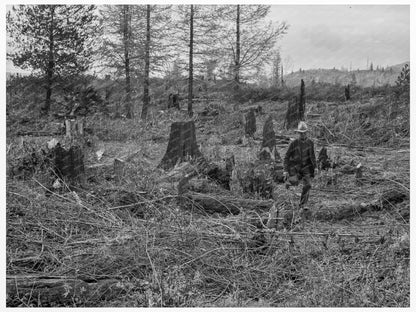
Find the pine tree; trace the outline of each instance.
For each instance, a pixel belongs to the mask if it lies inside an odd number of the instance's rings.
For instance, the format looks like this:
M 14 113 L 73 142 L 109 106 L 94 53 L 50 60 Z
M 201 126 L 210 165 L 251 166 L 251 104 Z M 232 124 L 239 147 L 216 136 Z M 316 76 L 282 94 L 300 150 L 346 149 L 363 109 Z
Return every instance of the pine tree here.
M 14 6 L 7 16 L 7 31 L 12 40 L 10 41 L 13 52 L 9 53 L 8 57 L 13 61 L 14 65 L 23 69 L 30 69 L 44 77 L 46 93 L 45 102 L 42 108 L 42 113 L 48 114 L 51 105 L 52 89 L 58 77 L 77 75 L 86 71 L 90 63 L 90 58 L 94 51 L 91 44 L 97 19 L 95 12 L 95 6 L 89 5 L 20 5 Z
M 230 58 L 233 60 L 234 68 L 234 81 L 238 84 L 242 78 L 246 78 L 256 73 L 265 64 L 271 64 L 273 49 L 278 39 L 288 30 L 288 26 L 285 22 L 280 23 L 264 22 L 270 10 L 270 6 L 262 5 L 237 5 L 235 6 L 220 6 L 217 15 L 221 18 L 223 26 L 220 43 L 223 47 L 225 65 L 228 66 Z

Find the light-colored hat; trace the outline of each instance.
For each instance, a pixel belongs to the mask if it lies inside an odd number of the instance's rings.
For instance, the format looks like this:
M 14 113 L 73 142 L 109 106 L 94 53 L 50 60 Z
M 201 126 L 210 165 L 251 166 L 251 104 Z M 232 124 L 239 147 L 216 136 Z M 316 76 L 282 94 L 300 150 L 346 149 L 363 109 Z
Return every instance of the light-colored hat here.
M 307 132 L 308 130 L 307 124 L 305 122 L 301 121 L 300 121 L 298 125 L 298 129 L 294 131 L 299 132 Z

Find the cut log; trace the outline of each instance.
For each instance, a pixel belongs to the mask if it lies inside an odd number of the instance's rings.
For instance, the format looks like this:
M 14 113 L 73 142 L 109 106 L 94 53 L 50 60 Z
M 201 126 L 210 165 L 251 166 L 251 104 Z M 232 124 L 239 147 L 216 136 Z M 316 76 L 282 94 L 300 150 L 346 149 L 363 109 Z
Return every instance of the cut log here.
M 197 142 L 196 140 L 195 125 L 193 121 L 189 121 L 185 122 L 176 122 L 172 123 L 171 128 L 169 140 L 166 152 L 159 165 L 162 169 L 168 169 L 173 168 L 176 164 L 180 162 L 185 161 L 190 158 L 197 158 L 202 157 L 202 155 L 198 148 Z
M 84 306 L 97 306 L 100 300 L 111 300 L 126 292 L 117 279 L 108 279 L 91 282 L 73 278 L 56 276 L 6 276 L 6 292 L 7 296 L 6 303 L 7 307 L 15 307 L 19 306 L 23 303 L 27 306 L 57 307 L 58 306 L 72 306 L 75 302 Z
M 255 132 L 256 132 L 256 119 L 254 111 L 254 109 L 251 109 L 246 115 L 245 134 L 249 137 L 253 137 Z
M 273 204 L 273 200 L 260 200 L 237 198 L 229 196 L 222 196 L 206 194 L 201 194 L 189 192 L 182 196 L 188 200 L 183 202 L 185 203 L 188 202 L 209 213 L 216 213 L 231 214 L 235 215 L 240 213 L 242 211 L 258 211 L 263 212 L 268 211 Z

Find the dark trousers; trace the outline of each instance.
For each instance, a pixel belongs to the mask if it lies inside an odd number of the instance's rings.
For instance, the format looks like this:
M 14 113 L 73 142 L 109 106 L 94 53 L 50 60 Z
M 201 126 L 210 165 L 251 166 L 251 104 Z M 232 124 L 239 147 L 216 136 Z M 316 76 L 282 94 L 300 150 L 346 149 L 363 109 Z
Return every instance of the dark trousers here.
M 308 202 L 310 190 L 312 186 L 311 183 L 311 176 L 309 170 L 306 170 L 304 169 L 299 172 L 299 177 L 302 181 L 303 186 L 301 195 L 300 204 L 301 207 L 305 205 Z

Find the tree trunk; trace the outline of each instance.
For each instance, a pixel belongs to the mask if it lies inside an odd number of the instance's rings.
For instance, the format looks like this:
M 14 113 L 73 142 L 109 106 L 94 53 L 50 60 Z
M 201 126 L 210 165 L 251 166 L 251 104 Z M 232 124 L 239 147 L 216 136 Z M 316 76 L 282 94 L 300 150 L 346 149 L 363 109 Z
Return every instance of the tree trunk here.
M 151 8 L 150 5 L 147 5 L 147 11 L 146 9 L 147 14 L 146 21 L 146 34 L 145 55 L 145 67 L 144 80 L 143 101 L 142 113 L 141 117 L 144 121 L 147 117 L 147 115 L 149 104 L 149 81 L 150 59 L 150 12 Z
M 172 123 L 171 127 L 169 140 L 166 152 L 159 165 L 161 167 L 165 169 L 169 169 L 174 167 L 176 163 L 184 161 L 189 157 L 193 158 L 197 158 L 202 156 L 201 152 L 199 151 L 196 139 L 195 129 L 195 125 L 193 121 L 189 121 L 187 122 L 176 122 Z
M 47 115 L 49 112 L 51 103 L 52 87 L 53 79 L 54 65 L 55 67 L 54 60 L 54 14 L 55 6 L 51 5 L 50 18 L 49 41 L 49 57 L 47 71 L 46 94 L 45 103 L 41 110 L 43 115 Z
M 301 79 L 301 88 L 299 102 L 299 120 L 305 121 L 305 85 L 303 79 Z
M 188 113 L 189 117 L 192 117 L 193 115 L 192 100 L 193 102 L 193 39 L 194 41 L 193 34 L 194 36 L 193 31 L 194 7 L 192 4 L 190 8 L 191 9 L 190 18 L 190 31 L 189 52 L 189 72 L 188 93 Z
M 126 97 L 125 102 L 126 118 L 133 119 L 133 114 L 131 102 L 131 92 L 130 69 L 129 47 L 130 37 L 130 21 L 129 6 L 124 4 L 123 9 L 123 39 L 124 47 L 125 77 L 126 75 L 125 83 L 125 87 Z
M 237 5 L 236 27 L 236 47 L 235 66 L 235 74 L 234 79 L 238 87 L 240 80 L 240 5 Z

